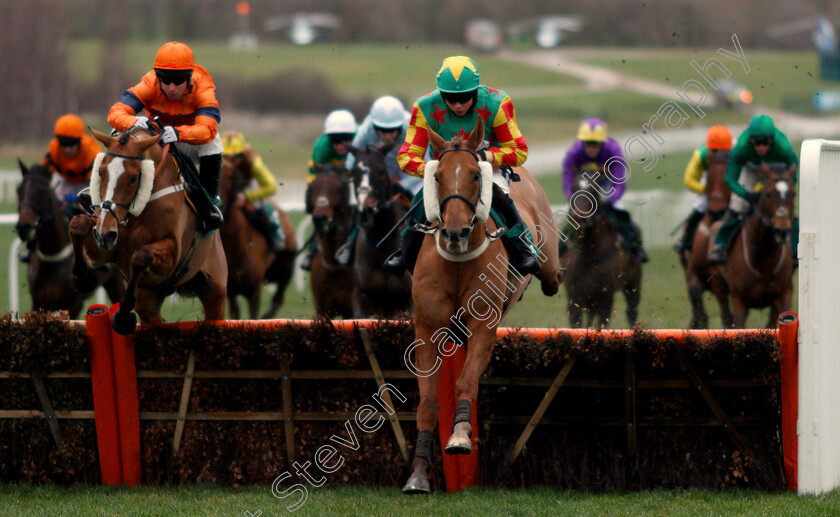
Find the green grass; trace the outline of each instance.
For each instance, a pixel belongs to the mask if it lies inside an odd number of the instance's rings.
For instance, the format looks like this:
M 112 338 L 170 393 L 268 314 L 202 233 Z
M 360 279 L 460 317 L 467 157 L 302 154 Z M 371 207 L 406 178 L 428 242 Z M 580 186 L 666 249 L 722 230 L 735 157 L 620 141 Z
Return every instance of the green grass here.
M 404 496 L 397 488 L 343 487 L 310 490 L 307 500 L 293 515 L 332 515 L 355 516 L 386 515 L 425 515 L 456 516 L 460 515 L 517 516 L 568 515 L 581 516 L 623 515 L 644 516 L 746 515 L 763 516 L 836 515 L 840 499 L 839 490 L 818 496 L 797 496 L 794 492 L 772 493 L 739 490 L 717 491 L 690 490 L 682 491 L 657 490 L 632 493 L 607 493 L 591 494 L 540 488 L 521 490 L 470 489 L 454 494 L 438 493 L 427 496 Z M 292 515 L 285 507 L 293 503 L 292 498 L 284 500 L 273 497 L 268 486 L 233 489 L 212 486 L 115 488 L 82 486 L 62 487 L 58 486 L 0 485 L 0 496 L 5 501 L 3 514 L 10 517 L 67 515 L 198 516 L 238 516 L 260 512 L 264 516 Z
M 613 57 L 584 52 L 578 59 L 589 64 L 605 66 L 616 71 L 673 85 L 676 91 L 689 79 L 700 79 L 699 74 L 691 68 L 690 63 L 693 59 L 702 66 L 709 58 L 716 57 L 733 73 L 730 79 L 744 85 L 753 92 L 756 104 L 795 111 L 801 114 L 815 114 L 811 100 L 814 92 L 821 89 L 840 89 L 840 84 L 820 79 L 818 55 L 813 51 L 774 51 L 747 49 L 742 49 L 749 66 L 749 72 L 745 72 L 742 66 L 733 60 L 715 53 L 716 49 L 654 51 L 619 49 L 612 53 Z M 724 74 L 713 67 L 710 71 L 715 79 L 723 78 Z M 723 48 L 731 51 L 733 47 L 730 41 Z
M 280 73 L 301 70 L 317 71 L 327 77 L 341 93 L 356 97 L 390 94 L 413 99 L 433 89 L 435 74 L 444 56 L 469 53 L 465 46 L 421 44 L 345 44 L 337 45 L 326 43 L 303 46 L 270 42 L 262 43 L 256 52 L 237 52 L 224 44 L 200 42 L 190 42 L 198 63 L 213 75 L 237 77 L 245 80 L 271 77 Z M 518 65 L 487 55 L 477 57 L 483 84 L 498 85 L 503 88 L 573 85 L 582 84 L 578 79 L 554 72 L 537 70 L 525 65 Z M 105 44 L 97 40 L 72 41 L 69 47 L 70 70 L 74 71 L 74 78 L 85 85 L 101 80 L 105 72 L 101 67 Z M 134 42 L 125 45 L 121 52 L 129 74 L 136 74 L 138 78 L 151 67 L 159 42 Z

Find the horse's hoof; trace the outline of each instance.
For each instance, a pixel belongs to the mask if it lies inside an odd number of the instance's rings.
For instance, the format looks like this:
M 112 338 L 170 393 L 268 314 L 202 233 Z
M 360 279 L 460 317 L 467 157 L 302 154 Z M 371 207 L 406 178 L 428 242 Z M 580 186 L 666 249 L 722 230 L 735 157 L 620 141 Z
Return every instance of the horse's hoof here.
M 112 327 L 117 334 L 125 336 L 131 335 L 135 331 L 137 323 L 137 317 L 133 312 L 120 309 L 114 314 L 112 321 Z
M 471 425 L 467 422 L 461 422 L 456 425 L 453 434 L 451 435 L 445 448 L 445 453 L 450 455 L 461 454 L 471 454 L 471 442 L 470 438 L 471 432 Z
M 78 292 L 83 293 L 87 293 L 95 290 L 98 284 L 98 280 L 93 270 L 87 269 L 84 273 L 80 274 L 73 273 L 72 278 L 74 289 Z
M 428 478 L 424 476 L 413 475 L 406 483 L 402 490 L 406 494 L 430 494 L 430 488 Z

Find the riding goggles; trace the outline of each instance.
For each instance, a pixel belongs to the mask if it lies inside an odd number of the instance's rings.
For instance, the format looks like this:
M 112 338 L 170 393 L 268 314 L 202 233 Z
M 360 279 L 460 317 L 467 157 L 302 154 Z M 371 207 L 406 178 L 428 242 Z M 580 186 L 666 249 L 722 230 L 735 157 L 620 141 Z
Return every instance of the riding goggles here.
M 751 145 L 756 146 L 761 145 L 772 146 L 773 142 L 773 138 L 769 137 L 751 137 L 750 140 Z
M 354 135 L 351 133 L 336 133 L 328 135 L 329 139 L 332 144 L 337 144 L 344 143 L 352 141 Z
M 63 136 L 57 136 L 56 137 L 60 146 L 63 147 L 72 147 L 80 144 L 80 138 L 69 137 Z
M 474 91 L 462 92 L 441 92 L 441 95 L 444 100 L 445 101 L 452 104 L 465 104 L 474 98 L 476 92 Z
M 375 125 L 373 125 L 374 129 L 377 131 L 387 133 L 399 131 L 401 128 L 401 126 L 395 127 L 383 127 Z
M 164 85 L 171 85 L 169 84 L 179 85 L 184 83 L 190 79 L 191 75 L 191 71 L 182 71 L 156 70 L 156 78 Z

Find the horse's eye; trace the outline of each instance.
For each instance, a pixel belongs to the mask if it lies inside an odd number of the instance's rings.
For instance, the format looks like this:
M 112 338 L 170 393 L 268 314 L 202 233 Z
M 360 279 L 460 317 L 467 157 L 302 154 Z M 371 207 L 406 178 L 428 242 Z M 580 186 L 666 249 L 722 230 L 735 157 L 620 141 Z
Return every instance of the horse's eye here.
M 438 175 L 436 173 L 434 177 L 436 183 L 440 183 L 440 179 Z
M 130 184 L 133 184 L 137 182 L 138 181 L 138 177 L 136 176 L 132 176 L 130 179 Z
M 480 177 L 480 172 L 475 172 L 474 175 L 474 181 L 479 181 L 481 176 Z

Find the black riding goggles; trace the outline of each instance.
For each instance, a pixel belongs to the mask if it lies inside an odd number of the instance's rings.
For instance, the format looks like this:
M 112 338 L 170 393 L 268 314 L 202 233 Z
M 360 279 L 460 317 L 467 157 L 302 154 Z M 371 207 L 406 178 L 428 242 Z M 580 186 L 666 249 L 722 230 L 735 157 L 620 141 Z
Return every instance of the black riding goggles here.
M 80 138 L 69 137 L 63 136 L 57 136 L 56 137 L 60 146 L 63 147 L 72 147 L 80 144 Z
M 337 133 L 333 134 L 328 134 L 329 139 L 332 144 L 339 144 L 349 142 L 353 140 L 354 134 L 350 133 Z
M 377 131 L 385 133 L 398 132 L 401 128 L 401 126 L 397 127 L 388 127 L 388 128 L 375 125 L 373 125 L 374 129 Z
M 444 100 L 445 101 L 452 104 L 465 104 L 471 100 L 475 97 L 476 91 L 475 90 L 467 92 L 441 92 L 441 95 Z
M 772 146 L 773 142 L 773 138 L 767 137 L 750 137 L 750 145 L 756 146 L 761 145 Z
M 189 80 L 192 75 L 190 71 L 172 71 L 156 70 L 156 78 L 164 85 L 171 85 L 169 84 L 179 85 L 184 83 Z

